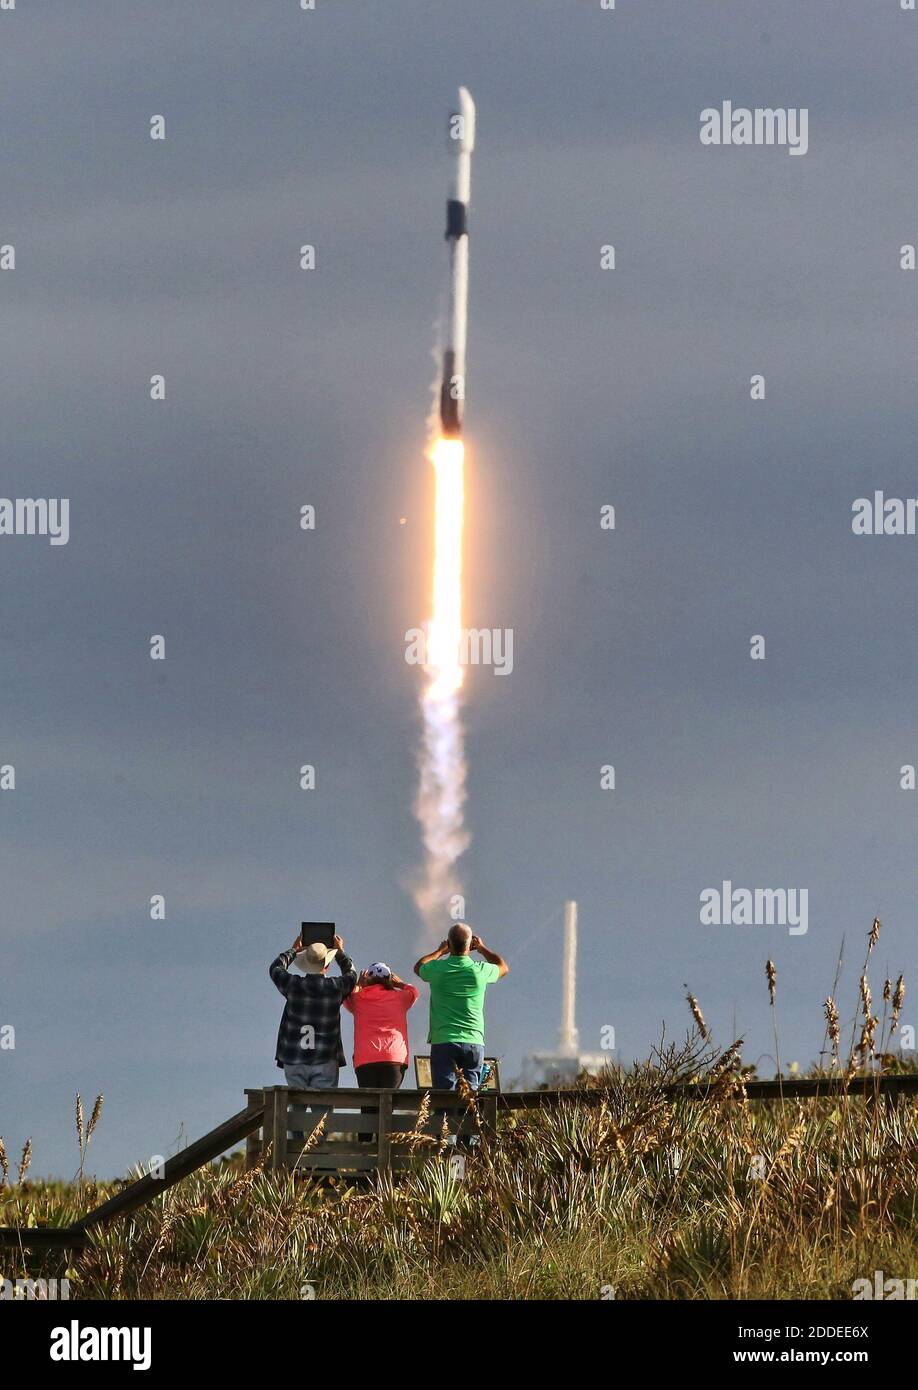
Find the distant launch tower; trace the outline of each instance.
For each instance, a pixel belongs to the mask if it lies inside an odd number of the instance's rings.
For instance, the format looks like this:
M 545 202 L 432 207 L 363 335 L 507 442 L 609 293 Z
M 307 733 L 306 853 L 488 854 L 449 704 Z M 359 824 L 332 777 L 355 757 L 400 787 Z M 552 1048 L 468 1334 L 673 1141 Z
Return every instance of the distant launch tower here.
M 576 1016 L 577 902 L 566 901 L 564 911 L 561 1004 L 561 1020 L 558 1053 L 536 1053 L 525 1056 L 522 1065 L 521 1085 L 525 1090 L 573 1082 L 582 1071 L 596 1075 L 612 1061 L 612 1053 L 580 1053 Z
M 567 901 L 564 910 L 564 940 L 561 1023 L 559 1045 L 559 1055 L 563 1057 L 576 1056 L 579 1050 L 578 1034 L 575 1022 L 576 990 L 577 914 L 577 905 L 575 901 Z

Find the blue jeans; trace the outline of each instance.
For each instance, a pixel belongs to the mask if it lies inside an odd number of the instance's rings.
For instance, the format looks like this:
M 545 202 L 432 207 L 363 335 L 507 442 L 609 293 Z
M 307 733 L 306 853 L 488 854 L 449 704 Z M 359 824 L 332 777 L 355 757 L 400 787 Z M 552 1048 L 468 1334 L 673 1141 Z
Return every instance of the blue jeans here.
M 338 1087 L 339 1065 L 335 1059 L 316 1062 L 305 1061 L 284 1065 L 285 1080 L 290 1088 L 303 1090 L 334 1089 Z
M 293 1089 L 312 1090 L 337 1089 L 340 1066 L 334 1058 L 323 1062 L 313 1062 L 303 1061 L 283 1066 L 287 1086 Z M 320 1118 L 329 1114 L 329 1107 L 313 1107 L 309 1113 L 316 1118 L 310 1132 L 318 1123 Z M 295 1130 L 290 1132 L 292 1138 L 297 1141 L 304 1141 L 304 1131 Z
M 467 1042 L 448 1042 L 431 1044 L 431 1068 L 432 1088 L 436 1090 L 455 1090 L 457 1086 L 455 1067 L 459 1067 L 472 1089 L 476 1092 L 479 1087 L 484 1060 L 484 1046 Z

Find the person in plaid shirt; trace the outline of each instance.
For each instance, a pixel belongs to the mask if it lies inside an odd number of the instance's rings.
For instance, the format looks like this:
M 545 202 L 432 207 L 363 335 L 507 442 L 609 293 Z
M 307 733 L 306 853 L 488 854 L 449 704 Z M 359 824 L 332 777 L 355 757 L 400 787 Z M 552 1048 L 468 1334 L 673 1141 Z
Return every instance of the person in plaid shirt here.
M 291 949 L 281 953 L 269 966 L 270 978 L 286 1000 L 278 1035 L 276 1053 L 277 1066 L 283 1068 L 288 1085 L 300 1089 L 333 1089 L 337 1087 L 339 1070 L 345 1063 L 340 1030 L 340 1011 L 342 1003 L 355 987 L 357 976 L 352 960 L 344 951 L 342 937 L 334 936 L 335 947 L 329 949 L 319 942 L 304 947 L 299 936 Z M 288 967 L 299 954 L 298 966 L 305 972 L 302 976 L 290 974 Z M 326 971 L 334 958 L 342 974 L 330 978 Z

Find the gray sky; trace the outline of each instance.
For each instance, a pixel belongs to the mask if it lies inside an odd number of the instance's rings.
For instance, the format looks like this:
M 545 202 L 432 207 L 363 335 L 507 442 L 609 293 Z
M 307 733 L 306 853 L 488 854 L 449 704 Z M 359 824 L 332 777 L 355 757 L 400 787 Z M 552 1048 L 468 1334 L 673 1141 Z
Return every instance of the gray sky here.
M 899 766 L 915 762 L 915 537 L 853 537 L 850 504 L 862 494 L 914 495 L 916 274 L 898 269 L 899 245 L 918 240 L 918 157 L 911 127 L 918 20 L 892 0 L 802 6 L 798 0 L 620 0 L 614 13 L 589 0 L 321 0 L 305 14 L 294 0 L 138 4 L 23 0 L 0 16 L 1 242 L 16 245 L 16 272 L 2 274 L 4 495 L 71 498 L 71 542 L 1 538 L 2 762 L 16 765 L 16 791 L 2 793 L 0 1023 L 16 1027 L 16 1050 L 0 1052 L 0 1131 L 13 1151 L 32 1133 L 38 1174 L 74 1170 L 73 1093 L 107 1095 L 90 1167 L 107 1176 L 202 1132 L 240 1107 L 244 1087 L 278 1081 L 272 1050 L 281 1004 L 266 969 L 304 917 L 337 919 L 360 966 L 381 955 L 407 975 L 420 939 L 406 883 L 421 854 L 414 818 L 418 672 L 403 661 L 403 633 L 427 617 L 432 493 L 422 452 L 445 270 L 446 116 L 459 81 L 479 106 L 472 195 L 466 620 L 514 631 L 514 673 L 469 672 L 466 691 L 471 847 L 463 861 L 469 918 L 513 969 L 490 994 L 488 1039 L 512 1078 L 523 1052 L 556 1043 L 560 905 L 576 895 L 581 915 L 579 1021 L 584 1049 L 611 1023 L 624 1060 L 685 1029 L 684 980 L 724 1045 L 744 1033 L 748 1061 L 773 1050 L 763 963 L 777 962 L 782 1057 L 806 1063 L 818 1052 L 839 943 L 848 934 L 842 1016 L 848 1019 L 872 915 L 884 920 L 874 979 L 916 967 L 913 889 L 918 795 L 899 790 Z M 809 109 L 809 152 L 701 146 L 698 113 L 723 102 Z M 699 925 L 699 894 L 727 877 L 740 887 L 808 889 L 809 929 Z M 166 634 L 167 661 L 149 661 L 150 634 Z M 298 768 L 316 764 L 317 791 L 299 791 Z M 315 534 L 297 528 L 302 504 L 317 506 Z M 297 266 L 304 241 L 318 248 L 314 273 Z M 151 894 L 166 895 L 166 921 L 149 921 Z M 153 373 L 166 375 L 166 401 L 148 400 Z M 617 270 L 599 270 L 602 244 L 616 245 Z M 616 505 L 616 532 L 599 529 L 602 504 Z M 601 764 L 615 764 L 617 790 L 600 790 Z M 154 113 L 166 116 L 166 141 L 148 137 Z M 766 400 L 748 397 L 754 372 L 766 376 Z M 766 636 L 766 660 L 749 660 L 754 633 Z M 412 1041 L 424 1045 L 423 1000 Z

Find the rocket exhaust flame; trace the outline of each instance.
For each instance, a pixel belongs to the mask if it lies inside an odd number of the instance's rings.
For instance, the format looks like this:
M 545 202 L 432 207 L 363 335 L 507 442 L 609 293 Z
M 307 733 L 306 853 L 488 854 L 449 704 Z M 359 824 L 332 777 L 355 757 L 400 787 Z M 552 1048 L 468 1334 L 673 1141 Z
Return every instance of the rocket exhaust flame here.
M 439 402 L 441 433 L 428 451 L 435 473 L 434 571 L 431 619 L 428 624 L 424 688 L 421 695 L 423 726 L 419 789 L 416 807 L 425 849 L 424 876 L 415 890 L 416 905 L 430 932 L 441 936 L 450 898 L 460 891 L 455 865 L 470 841 L 464 826 L 466 767 L 460 711 L 462 622 L 462 547 L 464 496 L 464 446 L 461 438 L 464 400 L 468 277 L 468 213 L 471 151 L 474 147 L 475 108 L 467 89 L 459 88 L 458 110 L 449 120 L 455 158 L 447 208 L 446 238 L 449 245 L 449 300 Z
M 435 536 L 433 590 L 433 612 L 428 628 L 426 672 L 431 680 L 429 695 L 435 700 L 457 692 L 462 683 L 463 674 L 460 658 L 462 627 L 461 591 L 464 490 L 464 446 L 461 440 L 439 439 L 433 446 L 431 457 L 435 472 Z
M 435 473 L 435 540 L 432 615 L 428 623 L 425 683 L 420 700 L 423 719 L 423 739 L 420 760 L 420 781 L 416 811 L 421 826 L 425 853 L 424 875 L 414 894 L 419 913 L 431 932 L 443 936 L 443 921 L 451 897 L 460 890 L 455 864 L 470 842 L 464 824 L 466 766 L 459 700 L 463 677 L 461 660 L 462 622 L 461 586 L 464 489 L 464 447 L 461 440 L 440 438 L 429 452 Z

